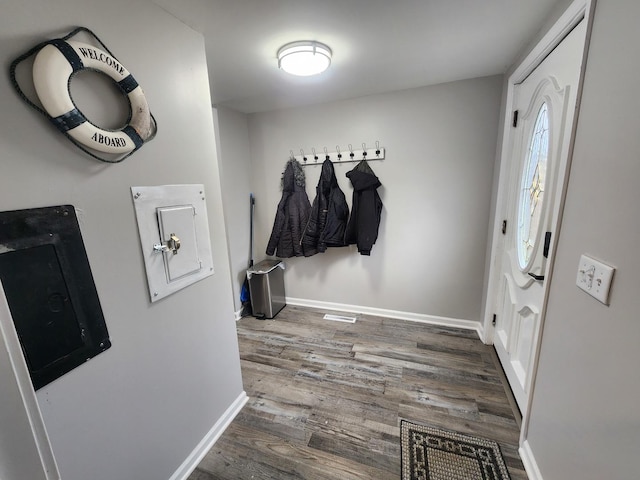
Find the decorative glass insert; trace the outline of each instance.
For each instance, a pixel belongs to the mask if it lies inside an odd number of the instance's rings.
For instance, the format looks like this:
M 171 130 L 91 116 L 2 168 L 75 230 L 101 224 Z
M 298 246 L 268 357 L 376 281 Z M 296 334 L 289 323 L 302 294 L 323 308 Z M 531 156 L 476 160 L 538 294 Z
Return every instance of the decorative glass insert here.
M 517 249 L 520 268 L 525 269 L 529 266 L 531 258 L 535 248 L 542 216 L 549 144 L 549 120 L 547 103 L 543 103 L 539 110 L 535 123 L 528 150 L 526 152 L 525 164 L 522 175 L 518 212 Z

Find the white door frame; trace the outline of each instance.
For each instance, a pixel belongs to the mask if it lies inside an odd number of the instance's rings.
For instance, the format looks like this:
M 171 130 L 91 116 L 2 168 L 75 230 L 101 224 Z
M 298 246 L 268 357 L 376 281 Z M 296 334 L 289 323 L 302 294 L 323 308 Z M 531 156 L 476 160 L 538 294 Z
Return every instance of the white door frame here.
M 534 349 L 532 373 L 533 381 L 527 404 L 526 413 L 523 419 L 520 438 L 521 447 L 526 439 L 531 402 L 534 394 L 540 347 L 542 341 L 549 288 L 553 271 L 557 241 L 560 230 L 572 155 L 580 101 L 593 15 L 596 0 L 575 0 L 511 74 L 507 81 L 502 135 L 500 147 L 500 178 L 505 178 L 509 160 L 508 156 L 511 133 L 511 116 L 515 86 L 524 81 L 527 77 L 568 34 L 581 20 L 587 21 L 587 27 L 584 50 L 576 101 L 576 110 L 570 132 L 570 142 L 565 175 L 560 194 L 555 196 L 553 208 L 558 208 L 559 213 L 555 224 L 551 225 L 553 236 L 550 247 L 550 263 L 544 285 L 544 300 L 540 317 L 540 332 Z M 507 193 L 498 179 L 498 188 L 491 240 L 491 251 L 488 282 L 483 327 L 485 343 L 493 345 L 495 332 L 493 317 L 497 307 L 495 303 L 497 296 L 499 285 L 495 267 L 499 260 L 499 245 L 502 240 L 501 235 L 503 215 L 500 210 L 505 201 Z
M 0 283 L 0 377 L 2 381 L 0 388 L 5 400 L 0 402 L 0 417 L 10 420 L 1 426 L 0 443 L 0 459 L 7 470 L 2 480 L 20 480 L 25 478 L 25 468 L 32 476 L 37 469 L 38 475 L 37 480 L 60 480 L 60 476 L 38 404 L 28 369 L 1 282 Z

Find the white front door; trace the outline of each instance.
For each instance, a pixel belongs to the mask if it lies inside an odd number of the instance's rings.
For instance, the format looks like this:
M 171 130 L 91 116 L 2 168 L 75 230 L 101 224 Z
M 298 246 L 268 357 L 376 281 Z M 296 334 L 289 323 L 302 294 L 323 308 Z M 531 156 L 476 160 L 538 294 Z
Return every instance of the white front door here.
M 499 239 L 494 243 L 493 264 L 491 270 L 490 304 L 495 314 L 495 326 L 493 342 L 520 410 L 525 415 L 532 383 L 550 266 L 553 260 L 549 257 L 559 217 L 563 187 L 567 170 L 567 163 L 585 40 L 586 21 L 582 20 L 556 48 L 520 83 L 513 87 L 513 101 L 507 117 L 511 125 L 507 131 L 500 175 L 497 214 L 502 221 Z

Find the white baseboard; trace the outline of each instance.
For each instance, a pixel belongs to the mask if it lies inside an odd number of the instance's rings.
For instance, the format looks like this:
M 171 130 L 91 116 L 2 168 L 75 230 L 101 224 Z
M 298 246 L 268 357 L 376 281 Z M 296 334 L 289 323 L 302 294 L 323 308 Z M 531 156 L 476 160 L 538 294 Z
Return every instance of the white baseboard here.
M 479 337 L 483 339 L 484 333 L 482 323 L 478 321 L 451 318 L 401 311 L 354 305 L 320 301 L 286 297 L 286 303 L 289 305 L 309 307 L 327 310 L 364 314 L 405 320 L 435 325 L 474 330 L 478 333 Z
M 536 462 L 528 440 L 525 440 L 519 450 L 519 453 L 529 479 L 530 480 L 544 480 L 539 469 Z
M 249 398 L 244 390 L 229 407 L 200 442 L 188 457 L 184 461 L 169 480 L 186 480 L 222 434 L 247 402 Z

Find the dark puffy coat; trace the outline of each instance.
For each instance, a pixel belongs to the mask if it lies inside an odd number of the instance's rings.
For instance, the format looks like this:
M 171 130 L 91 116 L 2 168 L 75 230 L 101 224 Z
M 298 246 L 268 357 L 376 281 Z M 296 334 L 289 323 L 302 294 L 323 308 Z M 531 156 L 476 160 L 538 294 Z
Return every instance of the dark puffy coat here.
M 383 204 L 376 190 L 381 184 L 378 178 L 371 169 L 365 159 L 351 171 L 346 174 L 354 187 L 351 216 L 349 220 L 345 236 L 346 244 L 356 244 L 361 255 L 370 255 L 371 249 L 377 238 Z
M 266 254 L 271 256 L 275 254 L 281 258 L 287 258 L 295 256 L 310 256 L 316 252 L 311 253 L 301 243 L 303 231 L 309 217 L 311 206 L 305 187 L 305 175 L 299 162 L 295 160 L 288 160 L 282 179 L 282 196 L 278 205 L 271 235 L 267 245 Z
M 327 247 L 338 247 L 345 246 L 344 236 L 349 213 L 344 193 L 339 188 L 335 174 L 333 163 L 329 160 L 324 160 L 319 181 L 316 190 L 316 196 L 314 200 L 308 222 L 303 235 L 302 245 L 308 250 L 315 250 L 315 253 L 326 251 Z

